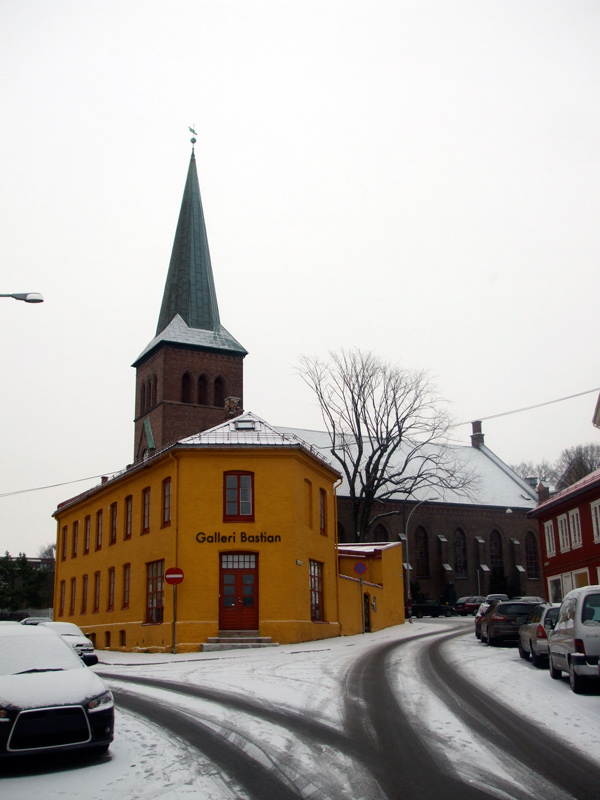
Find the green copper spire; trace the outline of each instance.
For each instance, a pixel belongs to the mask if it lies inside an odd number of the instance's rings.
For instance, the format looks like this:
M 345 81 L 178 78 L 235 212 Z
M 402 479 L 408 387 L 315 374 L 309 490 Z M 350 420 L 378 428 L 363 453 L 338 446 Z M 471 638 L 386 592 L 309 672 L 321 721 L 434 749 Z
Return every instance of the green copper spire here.
M 210 331 L 218 331 L 220 327 L 220 320 L 199 186 L 194 153 L 192 153 L 178 221 L 156 334 L 161 334 L 178 313 L 188 327 Z

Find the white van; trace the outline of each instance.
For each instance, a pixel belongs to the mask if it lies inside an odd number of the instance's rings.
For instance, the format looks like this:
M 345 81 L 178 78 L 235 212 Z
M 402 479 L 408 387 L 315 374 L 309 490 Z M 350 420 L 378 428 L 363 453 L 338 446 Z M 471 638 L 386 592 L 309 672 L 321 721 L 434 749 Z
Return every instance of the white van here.
M 576 693 L 583 691 L 586 678 L 599 678 L 598 666 L 600 653 L 600 585 L 595 585 L 575 589 L 569 592 L 562 602 L 554 629 L 549 636 L 549 664 L 551 678 L 560 679 L 562 672 L 568 672 L 571 688 Z

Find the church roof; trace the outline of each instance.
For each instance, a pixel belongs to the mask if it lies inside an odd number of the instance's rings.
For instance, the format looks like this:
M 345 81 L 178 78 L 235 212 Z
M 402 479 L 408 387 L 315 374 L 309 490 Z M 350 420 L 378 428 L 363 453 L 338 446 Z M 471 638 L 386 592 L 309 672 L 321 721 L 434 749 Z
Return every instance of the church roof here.
M 192 152 L 189 166 L 155 337 L 134 362 L 134 367 L 145 356 L 162 343 L 218 351 L 234 352 L 243 355 L 248 352 L 221 326 L 199 185 L 195 157 Z

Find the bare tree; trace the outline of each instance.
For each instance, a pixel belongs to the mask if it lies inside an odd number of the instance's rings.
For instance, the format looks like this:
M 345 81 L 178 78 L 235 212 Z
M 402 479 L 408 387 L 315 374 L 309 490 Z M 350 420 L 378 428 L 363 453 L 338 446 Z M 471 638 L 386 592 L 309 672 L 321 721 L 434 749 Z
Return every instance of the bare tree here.
M 518 464 L 509 465 L 512 470 L 523 479 L 533 478 L 546 484 L 550 484 L 554 485 L 558 479 L 559 475 L 557 473 L 556 466 L 544 459 L 540 462 L 535 464 L 532 462 L 522 462 Z
M 556 487 L 559 491 L 571 485 L 600 467 L 600 444 L 594 443 L 589 443 L 585 445 L 580 445 L 563 450 L 556 463 L 556 471 L 559 476 Z
M 455 449 L 443 445 L 450 426 L 450 419 L 425 372 L 406 369 L 385 363 L 373 354 L 354 350 L 349 352 L 330 353 L 330 360 L 326 363 L 317 358 L 302 357 L 299 370 L 301 377 L 316 394 L 324 422 L 331 439 L 331 453 L 338 463 L 348 485 L 352 511 L 353 535 L 360 541 L 368 540 L 369 531 L 381 518 L 403 512 L 402 503 L 386 504 L 390 500 L 406 500 L 427 491 L 465 490 L 474 479 L 457 460 Z

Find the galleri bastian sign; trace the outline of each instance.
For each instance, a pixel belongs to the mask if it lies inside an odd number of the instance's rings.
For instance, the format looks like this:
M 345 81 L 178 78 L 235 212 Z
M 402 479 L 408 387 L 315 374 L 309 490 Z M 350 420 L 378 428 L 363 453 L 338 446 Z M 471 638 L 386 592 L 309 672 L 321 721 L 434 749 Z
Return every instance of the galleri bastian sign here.
M 228 535 L 224 535 L 219 532 L 211 534 L 207 534 L 203 532 L 198 532 L 196 536 L 196 541 L 201 544 L 208 543 L 229 543 L 233 544 L 240 543 L 277 543 L 281 542 L 281 535 L 270 535 L 265 532 L 258 534 L 249 534 L 242 532 L 234 532 Z

